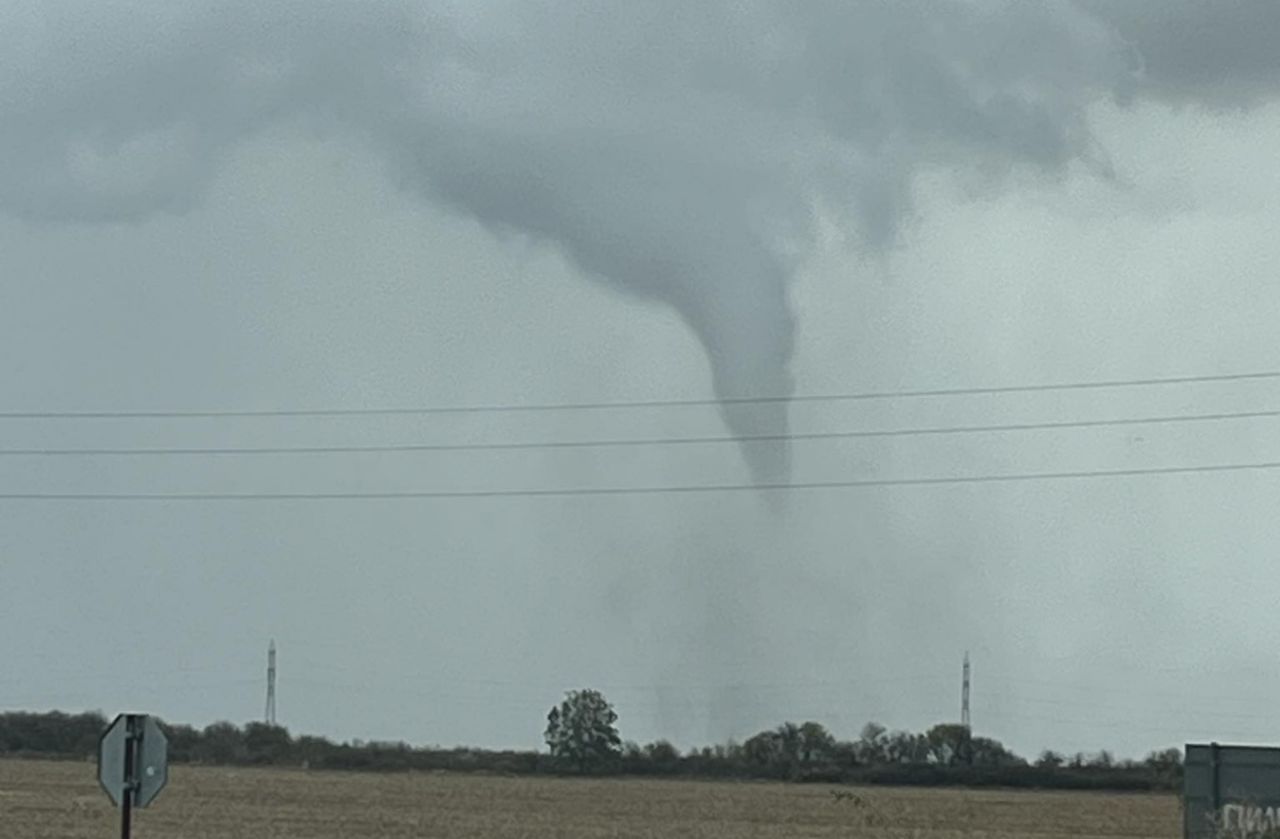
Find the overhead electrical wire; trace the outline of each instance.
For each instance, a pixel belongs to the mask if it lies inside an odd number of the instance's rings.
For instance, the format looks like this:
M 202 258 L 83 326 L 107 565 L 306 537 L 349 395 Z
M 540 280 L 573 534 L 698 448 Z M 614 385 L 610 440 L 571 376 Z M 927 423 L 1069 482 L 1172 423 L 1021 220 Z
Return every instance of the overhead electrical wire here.
M 1243 373 L 1020 385 L 818 394 L 751 396 L 715 398 L 560 403 L 362 408 L 95 411 L 0 411 L 0 420 L 147 419 L 360 416 L 576 411 L 673 408 L 707 406 L 860 401 L 997 394 L 1164 386 L 1205 383 L 1280 379 L 1280 370 Z
M 421 499 L 460 499 L 796 491 L 1021 482 L 1272 470 L 1280 468 L 1280 461 L 1119 469 L 768 483 L 503 489 L 312 492 L 229 492 L 164 493 L 2 492 L 0 501 L 245 501 Z M 1117 418 L 931 427 L 729 435 L 571 440 L 282 446 L 99 448 L 0 448 L 0 456 L 104 456 L 288 454 L 596 448 L 733 443 L 753 443 L 987 433 L 1221 421 L 1280 417 L 1280 409 Z M 1151 386 L 1280 378 L 1280 370 L 1246 373 L 975 388 L 891 391 L 781 397 L 417 408 L 332 409 L 316 410 L 71 412 L 0 412 L 0 419 L 150 418 L 311 416 L 575 410 L 879 399 Z
M 764 492 L 1002 483 L 1034 481 L 1116 478 L 1152 475 L 1181 475 L 1249 471 L 1259 472 L 1280 469 L 1280 461 L 1099 470 L 928 477 L 799 482 L 615 487 L 546 488 L 521 489 L 344 492 L 154 493 L 70 493 L 12 492 L 0 493 L 0 500 L 19 501 L 275 501 L 467 499 L 528 497 L 622 496 L 748 492 Z
M 528 441 L 416 444 L 362 444 L 319 446 L 97 448 L 28 448 L 0 449 L 0 456 L 146 456 L 153 455 L 196 456 L 230 455 L 474 451 L 634 447 L 675 445 L 782 442 L 992 433 L 1255 419 L 1280 417 L 1280 410 L 1249 411 L 1026 423 L 816 432 L 586 440 Z
M 1215 737 L 1225 737 L 1244 740 L 1254 739 L 1258 736 L 1257 732 L 1222 731 L 1209 724 L 1203 724 L 1198 726 L 1177 724 L 1169 725 L 1143 725 L 1130 719 L 1118 720 L 1101 720 L 1096 717 L 1085 719 L 1074 719 L 1038 714 L 1027 714 L 994 708 L 984 709 L 983 714 L 988 717 L 1013 719 L 1052 723 L 1060 725 L 1115 729 L 1147 733 L 1170 734 L 1185 738 L 1191 733 L 1196 733 L 1208 739 Z

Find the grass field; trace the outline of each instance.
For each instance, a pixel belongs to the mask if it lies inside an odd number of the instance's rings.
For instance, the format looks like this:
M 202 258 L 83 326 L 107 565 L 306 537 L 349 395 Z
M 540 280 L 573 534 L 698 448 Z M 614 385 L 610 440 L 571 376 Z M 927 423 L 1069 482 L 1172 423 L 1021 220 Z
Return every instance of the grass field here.
M 1178 800 L 1170 795 L 864 788 L 782 784 L 604 779 L 591 780 L 436 774 L 367 774 L 173 766 L 168 786 L 151 808 L 135 813 L 135 839 L 335 839 L 350 837 L 456 837 L 460 839 L 514 839 L 526 837 L 564 837 L 568 839 L 667 839 L 671 837 L 734 839 L 821 837 L 899 838 L 1074 837 L 1180 837 Z M 116 839 L 119 818 L 97 785 L 93 763 L 0 760 L 0 838 L 9 839 Z

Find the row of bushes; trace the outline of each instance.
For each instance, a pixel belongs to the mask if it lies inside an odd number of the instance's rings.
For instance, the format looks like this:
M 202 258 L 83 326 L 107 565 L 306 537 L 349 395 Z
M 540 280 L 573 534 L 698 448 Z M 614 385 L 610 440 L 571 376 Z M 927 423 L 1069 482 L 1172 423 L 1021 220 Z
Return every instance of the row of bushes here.
M 1116 763 L 1108 759 L 1059 759 L 1049 752 L 1033 765 L 1002 751 L 1007 757 L 984 766 L 906 758 L 889 762 L 875 750 L 878 741 L 830 742 L 830 747 L 819 750 L 800 749 L 791 756 L 777 750 L 776 743 L 798 728 L 788 724 L 743 743 L 709 747 L 683 754 L 664 740 L 643 747 L 628 743 L 615 758 L 591 766 L 591 774 L 749 779 L 764 778 L 812 782 L 939 786 L 951 785 L 1124 790 L 1173 789 L 1181 779 L 1176 751 L 1156 753 L 1143 762 Z M 291 736 L 287 729 L 253 722 L 242 727 L 221 721 L 200 729 L 185 725 L 162 724 L 169 739 L 170 761 L 181 763 L 290 766 L 317 769 L 376 771 L 448 771 L 517 774 L 563 774 L 574 770 L 542 752 L 412 747 L 406 743 L 362 742 L 335 743 L 319 736 Z M 98 737 L 109 721 L 100 713 L 70 714 L 0 713 L 0 754 L 87 758 L 95 754 Z
M 96 753 L 98 739 L 108 723 L 101 713 L 68 714 L 60 712 L 39 713 L 10 712 L 0 714 L 0 753 L 12 755 L 37 755 L 63 757 L 79 757 Z

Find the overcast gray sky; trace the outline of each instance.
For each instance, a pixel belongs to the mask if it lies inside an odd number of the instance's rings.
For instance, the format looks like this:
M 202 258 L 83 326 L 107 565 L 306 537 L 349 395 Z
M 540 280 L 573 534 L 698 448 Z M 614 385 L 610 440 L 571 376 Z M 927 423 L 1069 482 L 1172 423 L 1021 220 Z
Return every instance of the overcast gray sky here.
M 632 409 L 333 416 L 15 417 L 14 413 L 314 410 L 706 399 L 1026 385 L 1279 371 L 1280 5 L 1270 1 L 1125 3 L 401 2 L 370 3 L 57 2 L 0 6 L 0 413 L 0 449 L 297 447 L 782 434 L 1280 410 L 1277 379 L 905 399 Z M 1045 747 L 1137 754 L 1190 739 L 1275 741 L 1279 473 L 1267 470 L 975 484 L 646 495 L 298 500 L 31 500 L 14 495 L 364 493 L 805 483 L 1278 462 L 1276 417 L 1189 423 L 771 443 L 480 451 L 207 455 L 0 455 L 0 709 L 140 709 L 196 724 L 261 716 L 266 640 L 280 646 L 279 717 L 294 731 L 426 743 L 537 747 L 547 710 L 567 688 L 600 687 L 617 706 L 624 738 L 703 744 L 810 717 L 851 738 L 868 719 L 913 730 L 958 716 L 961 655 L 972 652 L 974 728 L 1030 755 Z

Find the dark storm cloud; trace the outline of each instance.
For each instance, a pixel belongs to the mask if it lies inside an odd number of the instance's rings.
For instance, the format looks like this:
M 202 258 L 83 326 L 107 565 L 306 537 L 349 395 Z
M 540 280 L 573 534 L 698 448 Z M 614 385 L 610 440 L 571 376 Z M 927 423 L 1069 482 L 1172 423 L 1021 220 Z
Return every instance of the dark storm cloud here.
M 1248 105 L 1275 96 L 1280 84 L 1280 4 L 1267 0 L 1223 0 L 1217 3 L 1192 0 L 1167 0 L 1157 3 L 1123 2 L 1119 0 L 1086 0 L 1086 8 L 1115 27 L 1121 36 L 1131 43 L 1139 60 L 1143 91 L 1155 96 L 1199 102 L 1211 105 Z
M 92 4 L 54 2 L 15 9 L 4 15 L 0 46 L 0 150 L 0 204 L 27 219 L 78 222 L 128 221 L 187 207 L 213 178 L 229 147 L 276 120 L 300 113 L 323 112 L 359 95 L 358 87 L 402 46 L 405 19 L 390 4 L 326 5 L 310 16 L 301 5 L 122 3 Z M 386 84 L 372 83 L 375 95 L 385 95 Z
M 924 168 L 964 168 L 996 181 L 1015 165 L 1054 172 L 1077 160 L 1100 171 L 1106 164 L 1089 131 L 1085 110 L 1101 97 L 1129 92 L 1134 82 L 1134 45 L 1144 53 L 1150 78 L 1181 89 L 1222 86 L 1231 75 L 1258 83 L 1275 63 L 1250 20 L 1273 21 L 1264 4 L 1232 4 L 1242 19 L 1215 27 L 1192 62 L 1178 49 L 1185 22 L 1202 16 L 1190 2 L 1159 13 L 1155 24 L 1119 5 L 1100 14 L 1067 4 L 877 3 L 687 3 L 667 0 L 648 3 L 562 2 L 295 4 L 50 3 L 5 13 L 0 47 L 0 207 L 33 221 L 116 222 L 183 210 L 199 198 L 236 142 L 279 122 L 353 136 L 379 150 L 397 184 L 501 230 L 552 243 L 583 271 L 631 295 L 672 305 L 705 344 L 718 395 L 790 394 L 794 332 L 787 281 L 808 251 L 819 212 L 833 216 L 875 249 L 891 245 L 911 207 L 911 179 Z M 786 406 L 727 409 L 726 421 L 737 432 L 785 429 Z M 787 474 L 787 449 L 752 447 L 749 460 L 757 479 L 779 479 Z

